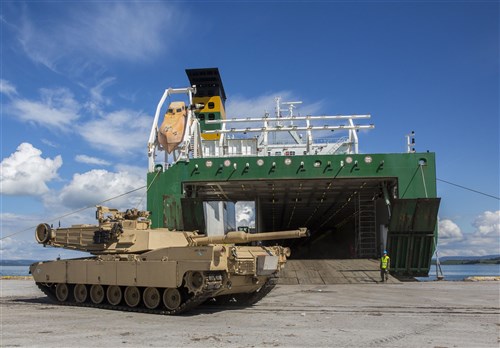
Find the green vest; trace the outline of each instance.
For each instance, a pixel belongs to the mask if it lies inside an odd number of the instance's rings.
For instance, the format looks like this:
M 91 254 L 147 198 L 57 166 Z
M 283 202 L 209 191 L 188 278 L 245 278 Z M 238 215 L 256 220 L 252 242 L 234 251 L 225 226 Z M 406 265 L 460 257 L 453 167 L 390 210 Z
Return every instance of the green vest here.
M 387 269 L 389 265 L 390 261 L 390 257 L 386 255 L 387 256 L 383 256 L 381 257 L 381 261 L 380 268 L 383 269 Z

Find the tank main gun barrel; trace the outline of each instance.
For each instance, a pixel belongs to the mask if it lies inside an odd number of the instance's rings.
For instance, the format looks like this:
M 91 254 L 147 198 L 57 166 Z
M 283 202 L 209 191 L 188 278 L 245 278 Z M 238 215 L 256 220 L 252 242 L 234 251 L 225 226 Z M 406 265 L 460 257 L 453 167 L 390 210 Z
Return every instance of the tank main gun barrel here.
M 240 231 L 229 232 L 225 235 L 221 236 L 191 236 L 191 244 L 194 245 L 221 244 L 235 244 L 246 243 L 256 241 L 288 239 L 307 237 L 308 233 L 307 228 L 300 228 L 296 230 L 273 232 L 251 234 Z

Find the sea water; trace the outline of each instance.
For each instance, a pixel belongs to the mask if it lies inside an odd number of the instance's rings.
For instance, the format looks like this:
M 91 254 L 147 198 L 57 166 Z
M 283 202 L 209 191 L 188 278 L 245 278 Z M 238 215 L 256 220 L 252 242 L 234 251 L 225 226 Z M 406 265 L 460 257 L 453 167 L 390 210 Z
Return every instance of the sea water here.
M 6 266 L 2 265 L 1 267 L 0 265 L 0 276 L 28 276 L 29 274 L 29 266 Z
M 468 277 L 477 276 L 500 276 L 500 264 L 465 264 L 461 265 L 441 265 L 441 269 L 444 276 L 444 280 L 453 281 L 459 281 L 463 280 Z M 432 265 L 429 272 L 429 277 L 416 278 L 419 280 L 422 281 L 431 281 L 436 280 L 436 265 Z

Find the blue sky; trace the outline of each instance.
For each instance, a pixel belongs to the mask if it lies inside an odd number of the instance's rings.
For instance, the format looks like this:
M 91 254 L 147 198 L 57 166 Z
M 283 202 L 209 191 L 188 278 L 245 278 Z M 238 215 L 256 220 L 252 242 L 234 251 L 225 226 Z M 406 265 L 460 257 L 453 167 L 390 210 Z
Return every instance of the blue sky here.
M 360 135 L 360 151 L 366 153 L 405 152 L 405 133 L 416 131 L 416 150 L 437 152 L 437 177 L 499 197 L 499 3 L 495 1 L 427 2 L 414 1 L 308 2 L 111 2 L 1 1 L 1 221 L 2 237 L 45 220 L 144 185 L 147 167 L 146 144 L 156 105 L 166 87 L 187 87 L 186 68 L 219 67 L 226 91 L 228 116 L 261 116 L 264 109 L 271 110 L 274 96 L 304 101 L 303 113 L 330 114 L 371 114 L 375 129 Z M 442 200 L 440 211 L 440 255 L 480 255 L 500 253 L 499 201 L 438 182 L 438 193 Z M 2 240 L 2 258 L 43 258 L 65 252 L 38 248 L 30 230 Z M 124 207 L 135 206 L 144 200 L 142 191 L 109 204 Z M 92 220 L 91 210 L 63 219 L 62 225 Z

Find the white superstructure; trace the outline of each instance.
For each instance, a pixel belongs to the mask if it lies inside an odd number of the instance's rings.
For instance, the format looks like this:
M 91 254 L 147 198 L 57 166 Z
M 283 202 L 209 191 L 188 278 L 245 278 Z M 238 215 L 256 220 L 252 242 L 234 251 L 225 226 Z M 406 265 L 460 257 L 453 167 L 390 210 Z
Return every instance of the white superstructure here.
M 197 89 L 193 87 L 166 90 L 157 107 L 148 143 L 149 171 L 154 171 L 156 164 L 161 164 L 166 170 L 171 165 L 179 161 L 187 161 L 192 158 L 228 157 L 249 156 L 285 156 L 323 154 L 358 154 L 358 130 L 374 129 L 374 124 L 356 124 L 355 121 L 369 119 L 371 115 L 337 115 L 303 116 L 294 114 L 294 109 L 303 102 L 281 102 L 281 98 L 276 97 L 275 114 L 273 118 L 266 112 L 263 117 L 236 117 L 218 120 L 205 120 L 206 124 L 221 124 L 221 130 L 203 130 L 203 134 L 219 134 L 219 140 L 204 140 L 201 135 L 200 123 L 195 115 L 195 110 L 200 105 L 194 105 L 192 101 Z M 178 147 L 170 156 L 162 148 L 158 141 L 158 122 L 162 108 L 167 98 L 174 94 L 187 94 L 189 102 L 187 108 L 187 127 L 183 140 Z M 158 162 L 156 158 L 158 151 L 164 152 L 164 160 Z M 283 111 L 282 106 L 287 106 Z

